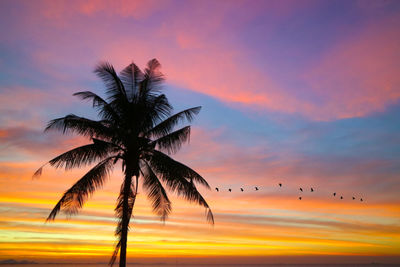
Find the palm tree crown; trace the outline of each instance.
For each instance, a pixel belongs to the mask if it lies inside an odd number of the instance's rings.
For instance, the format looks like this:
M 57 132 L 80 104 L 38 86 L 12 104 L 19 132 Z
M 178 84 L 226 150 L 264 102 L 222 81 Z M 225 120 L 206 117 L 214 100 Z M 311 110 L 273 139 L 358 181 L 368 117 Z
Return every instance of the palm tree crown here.
M 54 220 L 57 214 L 61 211 L 71 214 L 77 213 L 84 203 L 97 189 L 101 188 L 117 162 L 121 162 L 124 174 L 124 179 L 117 202 L 115 210 L 119 222 L 115 233 L 118 238 L 118 242 L 110 262 L 112 266 L 120 251 L 120 266 L 126 266 L 126 256 L 127 236 L 130 220 L 138 189 L 139 179 L 152 203 L 153 211 L 164 221 L 171 211 L 171 203 L 166 192 L 165 187 L 183 197 L 190 202 L 194 202 L 206 208 L 207 221 L 214 223 L 213 215 L 206 201 L 198 191 L 195 184 L 200 184 L 210 189 L 205 179 L 192 169 L 168 156 L 179 150 L 183 143 L 189 141 L 190 131 L 190 126 L 174 130 L 178 124 L 185 121 L 191 122 L 195 115 L 200 111 L 201 107 L 190 108 L 172 115 L 172 107 L 169 103 L 167 97 L 161 93 L 161 84 L 165 80 L 160 71 L 160 63 L 155 59 L 148 62 L 147 67 L 143 72 L 133 63 L 126 67 L 118 76 L 111 64 L 105 62 L 98 65 L 94 72 L 104 81 L 106 89 L 106 100 L 91 91 L 80 92 L 73 94 L 81 99 L 91 101 L 93 106 L 98 112 L 99 120 L 93 120 L 71 114 L 64 117 L 55 119 L 49 122 L 45 130 L 59 130 L 64 134 L 70 132 L 90 138 L 92 143 L 75 148 L 56 157 L 47 163 L 54 167 L 67 169 L 77 168 L 96 163 L 89 171 L 70 188 L 63 195 L 51 212 L 46 220 Z M 34 175 L 39 176 L 42 171 L 43 165 Z

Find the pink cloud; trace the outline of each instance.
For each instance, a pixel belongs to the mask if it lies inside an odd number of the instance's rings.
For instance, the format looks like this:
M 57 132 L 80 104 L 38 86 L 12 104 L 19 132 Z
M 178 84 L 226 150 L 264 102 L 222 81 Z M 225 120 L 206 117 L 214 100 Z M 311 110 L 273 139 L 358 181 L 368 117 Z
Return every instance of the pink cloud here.
M 214 97 L 225 103 L 238 104 L 256 109 L 280 111 L 292 113 L 297 112 L 301 109 L 306 110 L 310 109 L 310 104 L 301 102 L 288 93 L 266 73 L 254 67 L 245 56 L 242 51 L 220 39 L 214 39 L 214 43 L 209 43 L 208 39 L 213 37 L 198 33 L 196 29 L 192 32 L 190 25 L 176 31 L 172 28 L 168 34 L 165 29 L 160 33 L 160 37 L 165 39 L 166 44 L 172 40 L 172 44 L 160 46 L 158 42 L 154 42 L 143 40 L 138 40 L 134 37 L 114 42 L 110 42 L 104 46 L 99 54 L 106 59 L 110 59 L 120 69 L 126 66 L 130 61 L 126 58 L 133 51 L 139 51 L 133 59 L 142 66 L 152 57 L 158 58 L 163 67 L 162 71 L 166 76 L 169 83 Z M 218 22 L 214 24 L 208 24 L 208 29 L 201 28 L 201 31 L 214 32 L 216 35 L 220 28 L 213 29 Z M 221 44 L 215 46 L 215 42 Z
M 49 1 L 29 9 L 16 27 L 15 32 L 24 32 L 43 45 L 33 51 L 31 55 L 37 65 L 44 73 L 65 81 L 73 80 L 77 62 L 87 70 L 99 60 L 109 60 L 119 69 L 127 65 L 133 58 L 141 67 L 154 56 L 160 60 L 168 82 L 191 90 L 209 95 L 231 105 L 264 111 L 276 111 L 286 113 L 297 113 L 315 120 L 328 120 L 360 116 L 384 110 L 388 105 L 396 103 L 400 96 L 398 89 L 399 79 L 397 64 L 399 60 L 397 30 L 400 23 L 397 18 L 388 18 L 378 24 L 369 26 L 351 38 L 337 40 L 337 44 L 327 51 L 323 55 L 311 68 L 304 71 L 299 70 L 308 87 L 304 90 L 307 100 L 298 98 L 292 93 L 295 88 L 288 88 L 276 81 L 271 74 L 255 65 L 251 59 L 252 52 L 236 41 L 234 27 L 239 28 L 262 10 L 267 10 L 274 20 L 279 22 L 282 17 L 290 17 L 298 6 L 290 7 L 273 2 L 270 6 L 248 5 L 240 1 L 231 4 L 215 3 L 211 9 L 202 3 L 190 2 L 180 8 L 180 12 L 170 9 L 167 2 L 118 1 L 113 3 L 102 1 L 75 2 L 71 4 L 61 1 Z M 164 7 L 166 11 L 160 21 L 156 21 L 150 28 L 142 29 L 137 20 L 144 22 Z M 123 32 L 110 29 L 119 27 L 119 19 L 123 16 L 131 26 Z M 70 70 L 69 74 L 62 73 L 60 66 L 64 69 Z M 307 2 L 303 7 L 312 4 Z
M 382 111 L 389 105 L 397 102 L 400 97 L 400 76 L 398 64 L 400 57 L 399 49 L 400 45 L 400 39 L 398 33 L 400 22 L 399 18 L 391 17 L 377 24 L 369 25 L 366 29 L 352 37 L 337 44 L 304 76 L 309 84 L 313 93 L 321 100 L 321 105 L 316 106 L 321 110 L 318 115 L 321 119 L 342 118 L 358 117 Z
M 111 1 L 97 0 L 71 1 L 62 0 L 58 1 L 45 0 L 40 2 L 35 3 L 36 7 L 40 6 L 39 10 L 41 10 L 43 15 L 51 19 L 64 19 L 66 14 L 71 15 L 78 13 L 88 16 L 94 16 L 100 13 L 101 14 L 113 15 L 123 17 L 132 17 L 136 19 L 143 19 L 150 15 L 154 12 L 163 8 L 170 0 L 151 0 L 147 1 L 131 0 L 117 0 L 110 2 Z
M 224 34 L 224 26 L 223 15 L 216 18 L 212 15 L 226 13 L 226 8 L 218 7 L 216 12 L 209 15 L 207 21 L 199 28 L 200 20 L 204 14 L 200 12 L 191 15 L 190 20 L 185 14 L 178 16 L 168 23 L 168 27 L 163 27 L 159 35 L 176 42 L 162 47 L 153 44 L 143 43 L 134 49 L 135 45 L 128 49 L 129 44 L 106 49 L 121 60 L 123 56 L 134 50 L 146 51 L 144 54 L 156 54 L 162 63 L 169 81 L 180 86 L 215 97 L 224 102 L 244 105 L 253 109 L 270 110 L 288 113 L 299 113 L 307 117 L 318 120 L 328 120 L 363 116 L 384 110 L 388 105 L 396 103 L 400 95 L 399 86 L 400 82 L 397 64 L 399 57 L 398 49 L 400 40 L 396 34 L 400 24 L 398 19 L 392 17 L 377 24 L 370 23 L 366 29 L 350 38 L 341 39 L 330 49 L 324 52 L 319 61 L 303 76 L 310 87 L 303 93 L 309 95 L 311 100 L 301 100 L 290 93 L 293 88 L 287 88 L 276 82 L 272 76 L 254 66 L 249 59 L 245 48 L 232 43 L 229 34 Z M 173 21 L 189 21 L 177 25 Z
M 62 108 L 71 104 L 71 100 L 79 101 L 76 99 L 71 97 L 72 92 L 59 87 L 58 90 L 50 91 L 46 91 L 38 88 L 19 86 L 12 86 L 10 87 L 2 87 L 0 93 L 0 111 L 3 115 L 0 119 L 0 127 L 12 128 L 25 127 L 28 125 L 33 129 L 38 127 L 43 130 L 47 121 L 44 121 L 43 114 L 47 114 L 49 113 L 48 109 L 55 113 Z
M 185 11 L 170 17 L 158 27 L 154 27 L 144 33 L 136 24 L 134 20 L 131 21 L 132 27 L 124 36 L 112 31 L 104 32 L 101 28 L 104 23 L 102 12 L 109 14 L 111 25 L 122 15 L 122 9 L 129 13 L 131 9 L 141 13 L 142 9 L 150 10 L 146 13 L 155 12 L 159 6 L 150 1 L 145 4 L 133 3 L 125 9 L 125 1 L 112 6 L 102 1 L 68 5 L 62 2 L 43 2 L 38 16 L 37 7 L 28 10 L 20 24 L 15 25 L 19 32 L 25 32 L 39 42 L 44 42 L 42 47 L 33 51 L 31 56 L 37 67 L 54 78 L 66 81 L 74 79 L 71 73 L 61 71 L 60 66 L 73 72 L 76 67 L 76 57 L 80 59 L 80 66 L 93 66 L 96 62 L 88 62 L 93 58 L 109 60 L 121 68 L 130 63 L 131 57 L 142 66 L 150 59 L 154 57 L 158 58 L 164 66 L 163 70 L 169 82 L 192 90 L 210 95 L 228 103 L 238 103 L 264 109 L 270 109 L 288 112 L 296 112 L 296 107 L 302 104 L 285 92 L 265 73 L 252 65 L 241 47 L 234 44 L 231 32 L 224 29 L 227 19 L 236 7 L 242 7 L 243 3 L 238 2 L 233 5 L 217 3 L 212 11 L 204 5 L 192 2 L 186 6 Z M 241 12 L 238 20 L 245 21 L 249 19 L 251 12 Z M 59 34 L 79 27 L 79 36 L 68 34 Z M 21 24 L 25 24 L 29 29 L 23 28 Z M 89 48 L 84 51 L 82 47 Z M 256 8 L 252 5 L 251 10 Z M 279 4 L 275 9 L 279 9 Z
M 81 145 L 91 143 L 86 138 L 74 136 L 75 137 L 67 136 L 63 136 L 60 132 L 44 133 L 42 129 L 38 130 L 26 127 L 15 127 L 13 128 L 0 128 L 0 141 L 2 149 L 0 156 L 6 158 L 11 154 L 16 155 L 22 155 L 31 158 L 36 158 L 40 157 L 43 159 L 48 160 L 66 151 Z

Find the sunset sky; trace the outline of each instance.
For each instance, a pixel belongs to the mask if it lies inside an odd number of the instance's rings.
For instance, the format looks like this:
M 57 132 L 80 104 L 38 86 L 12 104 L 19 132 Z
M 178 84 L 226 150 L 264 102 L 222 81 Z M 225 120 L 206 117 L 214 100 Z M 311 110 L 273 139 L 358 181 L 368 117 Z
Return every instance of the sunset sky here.
M 400 262 L 400 1 L 323 1 L 256 1 L 175 1 L 171 0 L 125 1 L 29 1 L 1 0 L 0 7 L 0 259 L 32 260 L 47 262 L 72 261 L 107 261 L 113 252 L 115 227 L 114 208 L 123 176 L 120 167 L 116 167 L 107 184 L 89 200 L 79 215 L 69 218 L 61 213 L 53 223 L 45 223 L 46 217 L 61 196 L 87 169 L 66 172 L 45 167 L 41 178 L 32 180 L 32 175 L 42 164 L 63 152 L 89 141 L 77 136 L 43 131 L 48 121 L 72 113 L 96 119 L 90 104 L 72 96 L 73 92 L 91 90 L 103 96 L 105 87 L 92 71 L 100 61 L 109 61 L 119 71 L 133 61 L 142 68 L 152 57 L 159 60 L 166 78 L 164 90 L 176 111 L 199 105 L 203 107 L 193 124 L 191 139 L 174 157 L 199 172 L 213 188 L 220 187 L 220 192 L 199 188 L 215 214 L 215 226 L 208 225 L 202 208 L 173 196 L 173 211 L 165 225 L 154 215 L 144 192 L 140 190 L 128 239 L 128 261 L 185 262 L 265 263 L 286 262 Z

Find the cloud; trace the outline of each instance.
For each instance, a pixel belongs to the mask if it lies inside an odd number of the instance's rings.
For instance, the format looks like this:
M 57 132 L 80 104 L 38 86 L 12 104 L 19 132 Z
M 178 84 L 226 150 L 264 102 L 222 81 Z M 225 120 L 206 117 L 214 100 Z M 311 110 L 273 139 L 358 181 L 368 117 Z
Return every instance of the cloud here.
M 212 188 L 219 187 L 223 192 L 231 188 L 237 193 L 242 186 L 247 191 L 254 191 L 254 186 L 258 186 L 273 196 L 274 192 L 289 198 L 297 199 L 299 187 L 315 187 L 319 191 L 315 197 L 321 200 L 329 200 L 333 192 L 340 192 L 348 200 L 353 196 L 362 197 L 372 203 L 386 203 L 390 201 L 396 201 L 396 193 L 400 186 L 396 181 L 398 164 L 396 160 L 382 158 L 378 155 L 365 158 L 361 155 L 333 154 L 327 155 L 323 154 L 306 152 L 299 150 L 293 145 L 289 148 L 282 142 L 268 142 L 257 140 L 254 145 L 244 146 L 226 138 L 229 134 L 223 130 L 212 131 L 208 129 L 193 128 L 190 145 L 184 146 L 174 158 L 189 165 L 196 170 L 208 180 Z M 282 191 L 277 190 L 277 183 L 285 183 L 286 189 Z M 375 183 L 379 180 L 379 186 Z M 255 194 L 255 198 L 260 196 Z
M 81 145 L 89 143 L 90 141 L 81 137 L 72 137 L 64 136 L 58 132 L 43 133 L 43 131 L 25 127 L 16 127 L 12 128 L 6 128 L 0 129 L 0 139 L 2 150 L 1 156 L 6 157 L 10 155 L 11 150 L 15 156 L 16 150 L 35 158 L 40 156 L 44 157 L 55 156 L 65 151 Z
M 36 264 L 38 263 L 34 261 L 22 260 L 8 259 L 6 260 L 2 260 L 0 261 L 0 265 L 7 264 L 13 265 L 14 264 Z
M 107 1 L 99 0 L 97 1 L 81 1 L 77 2 L 79 12 L 90 16 L 99 13 L 106 13 L 119 16 L 125 17 L 129 17 L 131 16 L 137 19 L 142 19 L 147 17 L 153 13 L 163 8 L 168 4 L 169 0 L 156 0 L 144 1 L 134 0 L 136 1 L 119 0 L 111 2 Z M 65 1 L 69 4 L 71 2 Z
M 240 1 L 228 4 L 214 3 L 211 10 L 205 3 L 189 2 L 174 9 L 173 2 L 165 1 L 120 1 L 111 3 L 103 1 L 69 2 L 51 1 L 33 5 L 25 5 L 21 12 L 27 12 L 25 18 L 10 25 L 18 35 L 11 33 L 10 45 L 22 38 L 21 33 L 25 32 L 36 46 L 29 49 L 31 58 L 44 73 L 65 82 L 81 77 L 83 69 L 89 76 L 94 58 L 110 60 L 120 69 L 130 63 L 131 57 L 141 65 L 151 58 L 156 57 L 161 61 L 168 82 L 197 92 L 204 93 L 232 106 L 265 112 L 270 111 L 301 115 L 314 120 L 334 120 L 344 118 L 365 116 L 372 113 L 382 111 L 388 106 L 397 102 L 400 94 L 398 90 L 399 78 L 397 67 L 399 38 L 395 35 L 400 24 L 395 15 L 378 22 L 372 20 L 365 22 L 366 26 L 350 37 L 338 36 L 333 44 L 314 57 L 314 65 L 303 64 L 304 68 L 295 72 L 293 77 L 288 77 L 288 83 L 283 84 L 269 71 L 275 62 L 267 62 L 263 68 L 256 64 L 250 47 L 245 45 L 240 38 L 264 11 L 272 17 L 261 24 L 266 27 L 265 34 L 271 31 L 271 25 L 284 26 L 288 18 L 295 18 L 302 9 L 288 8 L 278 3 L 246 5 Z M 300 7 L 318 7 L 318 3 L 310 1 Z M 265 53 L 274 53 L 274 48 L 266 45 L 263 49 Z M 304 84 L 293 89 L 289 84 Z M 76 57 L 80 59 L 80 66 L 76 66 Z
M 70 1 L 63 0 L 59 1 L 44 0 L 36 2 L 34 6 L 30 6 L 30 10 L 39 10 L 41 15 L 45 16 L 46 18 L 62 22 L 66 16 L 72 16 L 78 13 L 79 14 L 89 17 L 99 15 L 114 16 L 118 16 L 123 18 L 130 17 L 137 19 L 143 19 L 165 7 L 170 1 L 168 0 L 154 0 L 144 1 L 134 0 L 130 1 L 124 0 L 117 0 L 112 2 L 101 0 L 90 0 L 78 1 L 74 0 Z
M 320 62 L 304 76 L 310 86 L 311 91 L 321 104 L 317 106 L 320 111 L 317 116 L 323 119 L 361 117 L 376 112 L 383 112 L 387 106 L 397 103 L 400 97 L 400 75 L 398 65 L 400 54 L 398 48 L 400 44 L 400 39 L 397 33 L 400 26 L 399 16 L 386 18 L 378 23 L 371 23 L 355 35 L 340 41 L 322 57 Z
M 87 11 L 91 16 L 81 12 L 80 5 L 67 5 L 63 2 L 50 3 L 42 2 L 43 5 L 27 6 L 22 10 L 27 13 L 23 19 L 12 24 L 14 35 L 12 34 L 8 41 L 10 46 L 25 40 L 26 36 L 30 36 L 30 42 L 41 44 L 38 48 L 29 48 L 29 55 L 35 67 L 40 69 L 42 73 L 64 82 L 78 78 L 84 69 L 90 76 L 90 67 L 97 62 L 89 62 L 95 58 L 109 60 L 120 68 L 130 63 L 131 57 L 141 64 L 156 56 L 162 63 L 169 82 L 192 90 L 210 95 L 226 103 L 234 103 L 264 109 L 269 109 L 287 112 L 297 112 L 296 107 L 302 104 L 279 87 L 266 72 L 258 70 L 246 57 L 245 48 L 232 43 L 232 29 L 224 29 L 229 25 L 231 16 L 236 14 L 241 21 L 247 21 L 251 12 L 242 12 L 234 8 L 243 7 L 239 2 L 232 5 L 216 4 L 212 12 L 204 5 L 191 2 L 182 6 L 182 10 L 178 13 L 170 6 L 171 14 L 167 13 L 159 18 L 159 23 L 144 29 L 134 20 L 127 20 L 126 24 L 118 20 L 120 17 L 118 4 L 111 8 L 101 2 L 93 10 Z M 111 14 L 107 23 L 101 15 L 102 10 Z M 125 31 L 112 31 L 109 23 L 115 28 L 125 27 Z M 76 57 L 80 57 L 80 66 L 76 66 Z M 152 11 L 152 3 L 146 2 L 149 7 Z M 101 28 L 109 29 L 106 34 Z M 78 32 L 71 29 L 79 28 Z M 256 6 L 250 6 L 253 11 Z M 143 18 L 146 23 L 151 22 Z M 89 7 L 93 4 L 88 2 Z M 207 20 L 202 19 L 206 16 Z

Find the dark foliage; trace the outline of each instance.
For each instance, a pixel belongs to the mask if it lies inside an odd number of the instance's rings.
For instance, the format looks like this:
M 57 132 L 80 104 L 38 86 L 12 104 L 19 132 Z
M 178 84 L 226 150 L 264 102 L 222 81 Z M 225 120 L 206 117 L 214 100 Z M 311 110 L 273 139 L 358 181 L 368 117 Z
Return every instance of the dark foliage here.
M 200 184 L 209 189 L 207 182 L 195 171 L 183 164 L 172 159 L 169 155 L 176 153 L 180 149 L 182 144 L 189 141 L 190 133 L 190 125 L 176 130 L 175 127 L 184 122 L 191 122 L 200 111 L 201 107 L 190 108 L 172 115 L 172 107 L 169 103 L 167 97 L 161 93 L 161 87 L 164 77 L 160 71 L 160 63 L 155 59 L 149 61 L 146 68 L 143 72 L 133 63 L 129 65 L 118 75 L 111 64 L 103 62 L 98 65 L 95 70 L 96 75 L 104 82 L 106 88 L 105 99 L 90 91 L 80 92 L 73 94 L 83 100 L 91 101 L 93 107 L 97 110 L 100 121 L 92 120 L 72 114 L 50 121 L 45 130 L 58 130 L 65 134 L 70 132 L 90 138 L 92 143 L 70 150 L 56 157 L 47 163 L 54 167 L 67 169 L 78 168 L 99 162 L 69 189 L 64 194 L 49 215 L 47 220 L 54 220 L 58 213 L 62 211 L 70 215 L 78 212 L 85 202 L 97 189 L 101 188 L 115 165 L 119 160 L 122 164 L 125 177 L 117 202 L 115 212 L 118 219 L 118 225 L 115 233 L 118 238 L 110 263 L 112 266 L 120 252 L 120 266 L 125 266 L 127 235 L 139 184 L 141 180 L 154 210 L 162 221 L 166 220 L 172 209 L 171 203 L 164 187 L 191 202 L 196 203 L 206 208 L 207 221 L 214 223 L 213 215 L 207 203 L 196 188 L 196 183 Z M 43 166 L 33 175 L 41 176 Z

